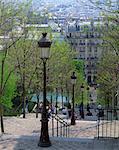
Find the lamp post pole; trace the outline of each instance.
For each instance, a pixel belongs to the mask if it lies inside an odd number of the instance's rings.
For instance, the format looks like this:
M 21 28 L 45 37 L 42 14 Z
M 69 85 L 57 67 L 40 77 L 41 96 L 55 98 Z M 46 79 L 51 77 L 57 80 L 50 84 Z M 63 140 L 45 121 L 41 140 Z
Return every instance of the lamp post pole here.
M 57 115 L 58 103 L 58 88 L 56 88 L 56 105 L 55 103 L 56 111 L 56 115 Z
M 76 80 L 75 72 L 74 71 L 71 77 L 72 85 L 72 107 L 71 120 L 71 125 L 75 125 L 76 124 L 75 119 L 74 111 L 75 113 L 74 108 L 74 88 Z
M 81 104 L 82 102 L 81 108 L 82 106 L 81 111 L 81 118 L 85 119 L 84 118 L 84 108 L 83 97 L 84 87 L 82 83 L 81 88 L 82 96 L 82 100 Z
M 75 125 L 76 123 L 75 122 L 74 109 L 74 85 L 73 83 L 72 90 L 72 112 L 71 121 L 71 125 Z
M 37 90 L 37 105 L 36 114 L 36 118 L 38 118 L 39 108 L 39 97 L 38 88 Z
M 43 36 L 38 43 L 38 44 L 41 49 L 41 54 L 40 56 L 43 62 L 43 106 L 41 120 L 41 132 L 40 139 L 38 145 L 38 146 L 43 147 L 47 147 L 51 146 L 51 143 L 49 138 L 48 127 L 48 113 L 46 107 L 46 64 L 47 60 L 49 57 L 49 49 L 51 45 L 51 43 L 46 37 L 47 33 L 43 33 Z
M 41 133 L 39 146 L 43 147 L 47 147 L 51 145 L 49 138 L 48 129 L 48 116 L 46 108 L 46 60 L 43 60 L 43 68 L 44 72 L 43 70 L 44 74 L 44 78 L 43 83 L 44 81 L 43 88 L 43 108 L 42 113 L 41 128 Z
M 62 110 L 64 105 L 63 98 L 63 87 L 61 87 L 61 91 L 62 101 Z

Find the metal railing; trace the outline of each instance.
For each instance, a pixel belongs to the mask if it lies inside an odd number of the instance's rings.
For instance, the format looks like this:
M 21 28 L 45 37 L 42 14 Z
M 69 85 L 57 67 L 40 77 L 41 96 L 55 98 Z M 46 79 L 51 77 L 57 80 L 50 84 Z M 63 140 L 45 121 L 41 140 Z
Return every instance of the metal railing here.
M 111 109 L 113 108 L 106 108 L 108 109 L 103 109 L 103 113 L 102 117 L 101 115 L 98 115 L 97 131 L 97 137 L 100 138 L 119 138 L 119 109 L 115 108 Z
M 70 124 L 62 118 L 60 116 L 53 114 L 51 116 L 51 126 L 52 130 L 51 133 L 52 137 L 56 137 L 54 136 L 59 137 L 69 137 L 70 132 L 69 134 L 70 130 Z

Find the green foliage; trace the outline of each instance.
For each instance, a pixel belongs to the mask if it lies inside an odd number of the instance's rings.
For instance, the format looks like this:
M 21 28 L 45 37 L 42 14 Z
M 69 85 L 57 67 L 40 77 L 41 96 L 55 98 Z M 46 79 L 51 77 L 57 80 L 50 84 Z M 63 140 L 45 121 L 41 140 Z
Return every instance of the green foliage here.
M 8 80 L 7 79 L 11 70 L 12 69 L 14 68 L 9 65 L 7 64 L 9 63 L 5 62 L 4 66 L 3 70 L 4 69 L 3 75 L 4 73 L 3 79 L 3 83 L 2 90 L 3 88 L 3 93 L 0 99 L 0 103 L 7 107 L 11 107 L 12 105 L 12 101 L 11 103 L 12 97 L 13 99 L 16 94 L 16 84 L 17 78 L 15 74 L 13 73 L 15 72 L 12 72 Z M 1 62 L 3 58 L 1 54 L 0 57 L 0 62 Z M 1 68 L 0 70 L 0 80 L 1 78 Z M 8 62 L 7 58 L 6 59 Z M 6 81 L 6 85 L 5 83 Z
M 80 104 L 82 101 L 82 95 L 81 88 L 80 88 L 82 84 L 84 85 L 83 100 L 84 104 L 87 104 L 88 99 L 87 94 L 88 96 L 87 89 L 87 84 L 84 78 L 84 61 L 80 60 L 78 60 L 74 59 L 73 62 L 74 65 L 76 69 L 77 77 L 77 83 L 75 89 L 76 89 L 75 96 L 75 103 Z
M 77 59 L 73 60 L 73 62 L 75 66 L 78 73 L 80 73 L 80 78 L 83 80 L 84 80 L 84 61 L 82 60 L 75 60 Z M 82 82 L 83 82 L 83 81 L 82 81 Z
M 16 111 L 12 108 L 4 107 L 4 116 L 17 116 L 21 114 L 22 113 L 21 109 L 20 111 Z
M 99 92 L 99 96 L 98 96 L 101 101 L 102 98 L 102 102 L 107 100 L 109 101 L 114 98 L 114 92 L 115 94 L 118 89 L 119 81 L 119 25 L 118 27 L 119 21 L 119 12 L 117 11 L 116 11 L 111 14 L 105 16 L 106 18 L 106 22 L 107 24 L 103 31 L 103 39 L 105 42 L 104 46 L 103 44 L 104 49 L 103 52 L 102 57 L 99 63 L 98 79 L 98 83 L 100 84 Z
M 74 67 L 73 62 L 72 60 L 75 54 L 72 50 L 71 52 L 70 46 L 65 42 L 60 42 L 56 41 L 52 46 L 51 51 L 51 56 L 48 63 L 49 69 L 49 74 L 48 72 L 50 79 L 53 81 L 49 83 L 53 84 L 50 86 L 55 88 L 58 87 L 64 87 L 65 89 L 66 82 L 69 81 L 71 74 L 73 71 L 74 69 L 75 71 L 75 65 Z
M 12 102 L 11 101 L 16 95 L 16 83 L 17 79 L 16 75 L 12 74 L 9 79 L 7 83 L 4 92 L 5 90 L 4 94 L 1 99 L 2 99 L 3 106 L 4 105 L 7 107 L 11 107 L 12 106 Z

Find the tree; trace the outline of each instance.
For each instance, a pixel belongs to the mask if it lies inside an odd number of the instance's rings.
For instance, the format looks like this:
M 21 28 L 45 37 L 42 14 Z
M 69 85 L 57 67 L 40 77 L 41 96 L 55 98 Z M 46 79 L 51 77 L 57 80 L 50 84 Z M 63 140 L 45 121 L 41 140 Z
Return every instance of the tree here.
M 15 8 L 13 4 L 13 3 L 8 2 L 7 4 L 2 1 L 0 3 L 0 19 L 1 24 L 0 29 L 0 34 L 2 37 L 0 41 L 1 47 L 1 52 L 0 56 L 1 60 L 0 66 L 1 64 L 0 77 L 0 107 L 1 125 L 1 132 L 5 133 L 4 132 L 3 117 L 3 105 L 8 106 L 6 107 L 11 106 L 11 100 L 14 96 L 14 94 L 16 78 L 14 75 L 14 72 L 17 67 L 19 67 L 15 64 L 14 66 L 11 62 L 10 64 L 10 50 L 9 52 L 10 47 L 12 47 L 16 42 L 20 40 L 20 38 L 24 35 L 24 31 L 16 35 L 15 37 L 12 33 L 14 27 L 16 27 L 16 22 L 19 20 L 16 20 L 17 17 L 21 15 L 21 11 L 23 14 L 25 6 L 27 5 L 19 5 Z M 13 87 L 8 87 L 11 86 Z M 19 14 L 20 12 L 20 15 Z M 24 14 L 25 16 L 25 13 Z
M 14 72 L 14 71 L 12 72 L 9 78 L 9 81 L 8 79 L 9 73 L 12 69 L 13 70 L 13 66 L 10 65 L 12 64 L 8 64 L 9 60 L 9 58 L 6 58 L 7 63 L 5 64 L 3 70 L 4 68 L 4 73 L 3 71 L 4 76 L 3 85 L 4 85 L 2 89 L 3 91 L 3 93 L 0 100 L 0 103 L 7 107 L 11 107 L 12 106 L 12 102 L 11 101 L 12 99 L 16 94 L 15 95 L 16 91 L 16 84 L 17 78 Z M 2 52 L 0 56 L 0 61 L 3 61 Z M 2 77 L 1 74 L 2 74 L 0 69 L 0 78 Z M 1 67 L 2 69 L 2 66 Z
M 77 76 L 77 83 L 75 88 L 76 98 L 76 103 L 80 101 L 80 98 L 78 98 L 80 91 L 80 85 L 83 83 L 81 82 L 85 83 L 83 74 L 84 76 L 83 67 L 83 62 L 79 61 L 77 61 L 74 59 L 76 54 L 66 42 L 60 42 L 56 41 L 52 46 L 51 51 L 51 56 L 49 60 L 48 67 L 48 76 L 49 80 L 48 85 L 50 86 L 50 90 L 52 91 L 56 88 L 59 89 L 58 92 L 62 94 L 60 95 L 65 95 L 66 97 L 70 95 L 70 97 L 72 97 L 71 93 L 72 93 L 71 79 L 71 75 L 73 71 L 75 71 Z M 63 104 L 63 97 L 62 99 L 62 106 Z
M 103 31 L 103 36 L 104 44 L 102 45 L 104 48 L 102 56 L 102 58 L 100 61 L 99 65 L 98 82 L 100 85 L 100 94 L 104 102 L 106 99 L 106 103 L 112 103 L 114 104 L 116 92 L 118 91 L 118 86 L 119 82 L 118 78 L 119 66 L 119 25 L 118 27 L 119 19 L 119 13 L 118 11 L 114 11 L 116 12 L 112 13 L 109 15 L 107 16 L 106 14 L 106 25 Z M 113 103 L 112 101 L 113 99 Z M 109 94 L 110 93 L 112 94 Z
M 76 68 L 77 74 L 77 83 L 75 88 L 76 92 L 75 97 L 76 98 L 75 103 L 81 103 L 82 99 L 81 85 L 83 84 L 84 86 L 83 98 L 84 104 L 87 104 L 87 99 L 88 101 L 87 94 L 88 96 L 87 91 L 87 87 L 88 87 L 84 77 L 84 62 L 81 60 L 75 60 L 74 58 L 73 62 Z
M 38 65 L 37 67 L 37 65 L 38 61 L 37 56 L 39 56 L 37 47 L 36 46 L 36 41 L 30 40 L 25 36 L 25 37 L 20 40 L 13 45 L 14 46 L 10 48 L 10 51 L 12 51 L 12 57 L 13 55 L 16 56 L 12 58 L 11 61 L 12 62 L 18 66 L 16 70 L 18 77 L 19 77 L 18 84 L 20 87 L 22 92 L 21 93 L 22 99 L 21 103 L 23 104 L 23 118 L 25 118 L 25 109 L 26 103 L 25 105 L 27 94 L 28 96 L 28 92 L 35 88 L 35 82 L 36 78 L 35 78 Z M 37 52 L 36 50 L 37 48 Z
M 66 84 L 68 87 L 68 84 L 72 70 L 74 69 L 75 71 L 75 68 L 73 66 L 72 59 L 74 56 L 75 55 L 74 52 L 72 52 L 68 44 L 64 42 L 60 43 L 57 41 L 52 45 L 51 52 L 51 56 L 48 63 L 49 72 L 48 73 L 50 86 L 53 91 L 54 88 L 58 88 L 60 89 L 60 93 L 64 92 L 61 90 L 65 89 L 64 90 L 66 89 Z
M 9 107 L 9 109 L 12 105 L 12 101 L 11 103 L 12 98 L 14 98 L 16 90 L 16 83 L 17 77 L 15 75 L 13 69 L 14 71 L 13 66 L 12 66 L 8 63 L 8 59 L 10 58 L 6 57 L 4 59 L 4 56 L 1 52 L 0 57 L 1 66 L 0 75 L 0 80 L 1 78 L 0 82 L 1 80 L 0 85 L 0 108 L 1 124 L 1 132 L 5 133 L 4 132 L 3 117 L 2 118 L 3 114 L 3 107 Z

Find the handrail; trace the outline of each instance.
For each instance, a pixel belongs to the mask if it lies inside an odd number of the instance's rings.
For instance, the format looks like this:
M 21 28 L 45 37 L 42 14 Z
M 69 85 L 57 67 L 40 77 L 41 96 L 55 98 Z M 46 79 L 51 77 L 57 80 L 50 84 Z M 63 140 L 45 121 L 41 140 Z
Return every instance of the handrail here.
M 64 119 L 59 116 L 55 114 L 51 114 L 52 120 L 52 136 L 56 136 L 55 135 L 58 137 L 69 137 L 69 130 L 70 124 L 67 123 Z M 54 124 L 54 118 L 56 120 L 56 124 Z

